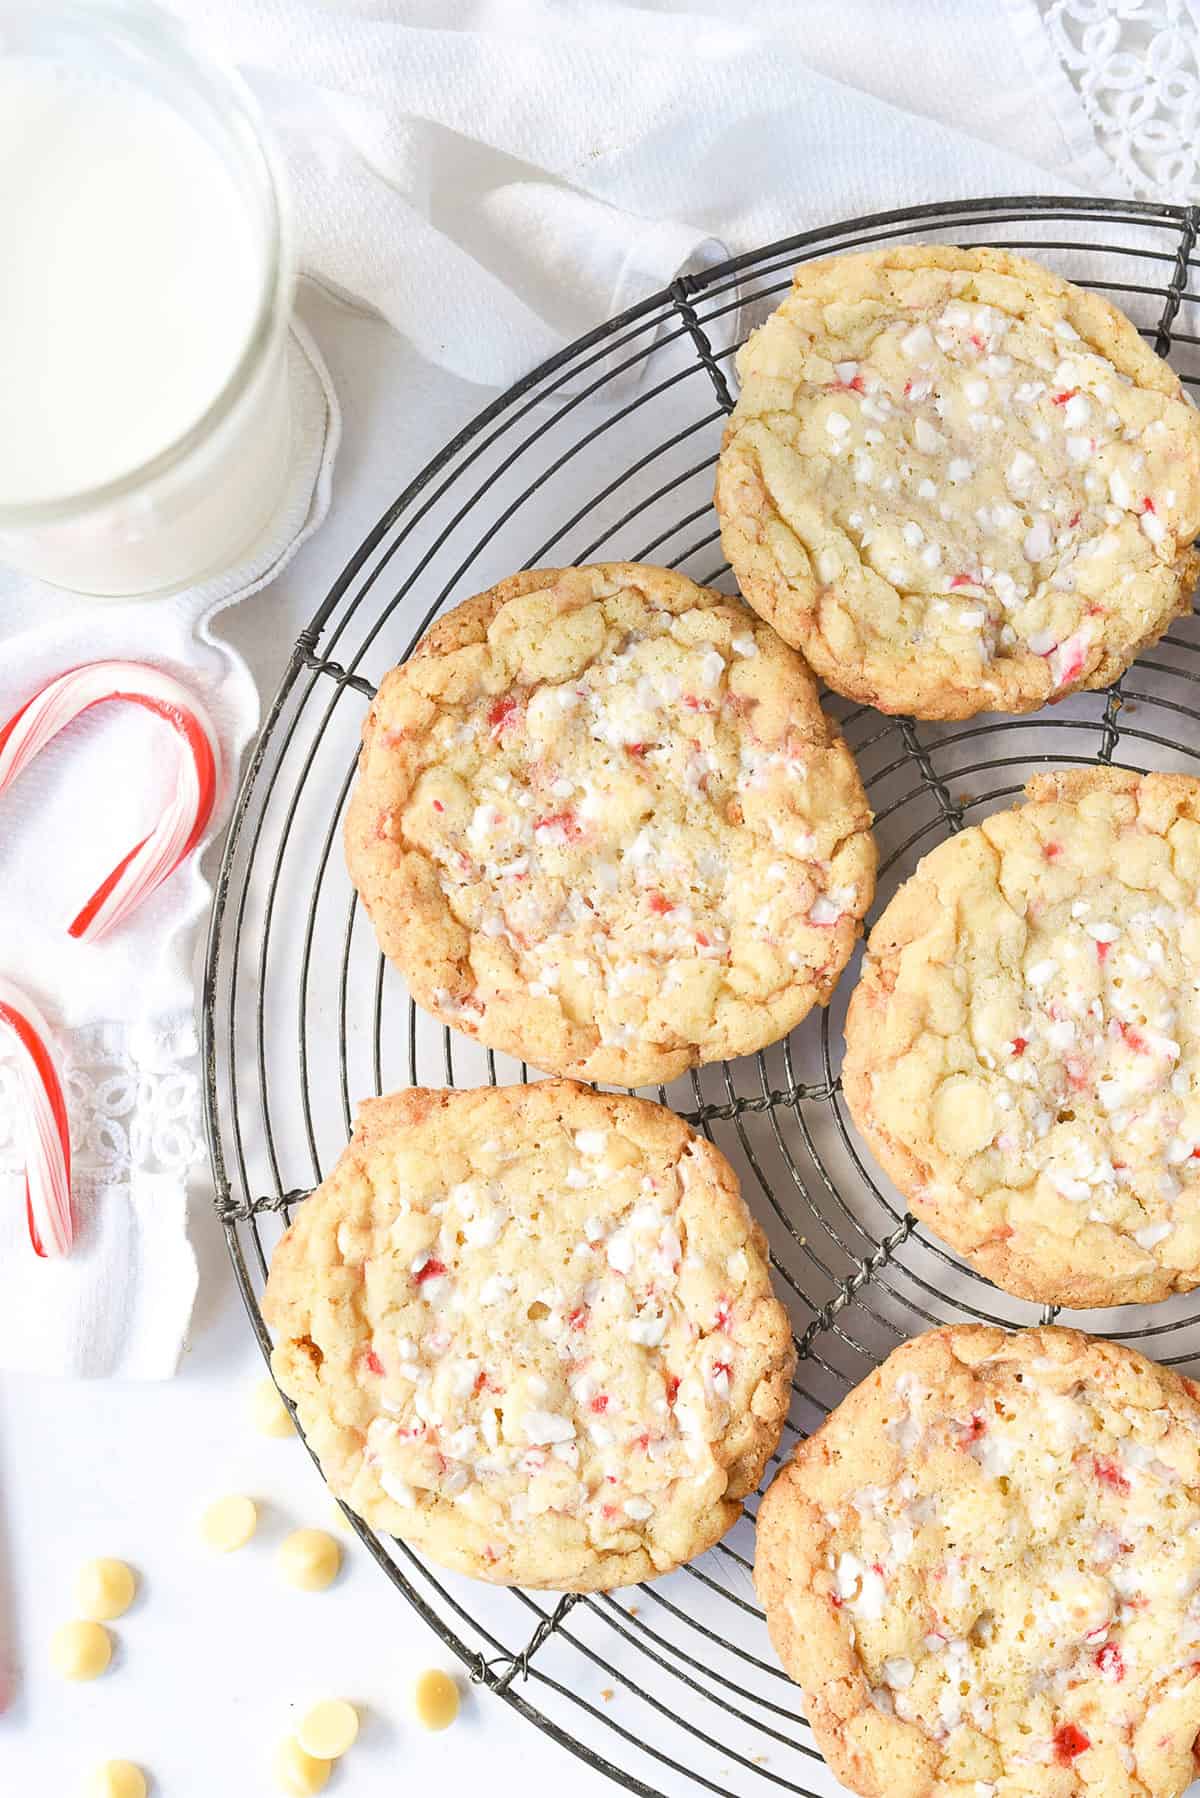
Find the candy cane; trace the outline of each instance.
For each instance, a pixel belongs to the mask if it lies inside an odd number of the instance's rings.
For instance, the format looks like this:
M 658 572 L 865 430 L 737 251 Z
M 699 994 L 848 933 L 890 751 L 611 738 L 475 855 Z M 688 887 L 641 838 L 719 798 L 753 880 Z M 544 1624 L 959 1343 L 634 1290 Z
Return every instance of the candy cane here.
M 218 765 L 216 732 L 205 711 L 186 687 L 165 673 L 146 664 L 112 660 L 87 664 L 57 677 L 39 691 L 0 731 L 0 793 L 4 792 L 42 748 L 80 714 L 98 704 L 115 699 L 140 705 L 167 721 L 182 739 L 186 753 L 181 757 L 173 798 L 151 832 L 119 862 L 69 925 L 70 936 L 92 942 L 121 922 L 177 868 L 201 838 L 215 804 Z
M 65 1255 L 71 1247 L 74 1231 L 71 1201 L 71 1156 L 68 1117 L 60 1078 L 51 1049 L 49 1030 L 35 1007 L 14 984 L 0 976 L 0 1038 L 13 1042 L 18 1052 L 17 1071 L 26 1109 L 25 1172 L 28 1227 L 34 1251 L 40 1256 Z

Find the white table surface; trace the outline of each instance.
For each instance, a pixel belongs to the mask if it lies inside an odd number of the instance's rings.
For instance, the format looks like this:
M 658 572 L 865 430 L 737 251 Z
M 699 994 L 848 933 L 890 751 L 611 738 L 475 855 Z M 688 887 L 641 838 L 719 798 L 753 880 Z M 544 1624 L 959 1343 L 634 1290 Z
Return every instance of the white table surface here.
M 68 1383 L 0 1376 L 0 1662 L 13 1664 L 7 1706 L 0 1692 L 0 1798 L 73 1798 L 96 1762 L 120 1755 L 149 1770 L 156 1798 L 267 1798 L 273 1747 L 314 1699 L 342 1694 L 362 1706 L 363 1734 L 328 1788 L 335 1798 L 387 1798 L 428 1792 L 537 1797 L 564 1789 L 580 1798 L 607 1798 L 617 1789 L 527 1724 L 497 1697 L 465 1685 L 461 1721 L 441 1737 L 422 1733 L 407 1708 L 412 1680 L 427 1665 L 453 1666 L 452 1658 L 348 1534 L 343 1574 L 330 1592 L 310 1596 L 283 1587 L 272 1564 L 275 1545 L 300 1523 L 335 1528 L 333 1506 L 300 1443 L 258 1437 L 248 1421 L 249 1393 L 265 1371 L 243 1315 L 210 1199 L 201 1182 L 192 1220 L 202 1282 L 188 1349 L 177 1379 L 159 1386 Z M 300 305 L 332 369 L 345 420 L 332 515 L 276 584 L 219 620 L 218 633 L 237 645 L 269 698 L 292 642 L 367 529 L 434 451 L 494 395 L 426 366 L 389 328 L 307 289 Z M 67 1686 L 49 1668 L 50 1635 L 71 1613 L 72 1580 L 80 1562 L 100 1554 L 127 1557 L 142 1577 L 138 1602 L 113 1628 L 118 1644 L 113 1670 L 92 1685 Z M 944 85 L 946 114 L 1054 164 L 1056 140 L 1048 112 L 1003 89 L 994 90 L 1004 118 L 987 120 L 957 84 Z M 263 1509 L 259 1536 L 237 1555 L 216 1558 L 197 1540 L 197 1516 L 210 1499 L 235 1490 L 253 1494 Z M 931 105 L 925 66 L 919 56 L 894 70 L 887 60 L 830 74 L 873 79 L 897 103 L 905 65 Z
M 427 1665 L 455 1666 L 453 1659 L 350 1535 L 337 1531 L 332 1503 L 301 1444 L 257 1436 L 247 1418 L 248 1396 L 265 1371 L 241 1310 L 221 1235 L 202 1188 L 192 1214 L 202 1282 L 188 1349 L 177 1379 L 162 1385 L 86 1384 L 12 1377 L 0 1379 L 0 1656 L 13 1662 L 12 1699 L 0 1718 L 0 1795 L 74 1798 L 92 1765 L 109 1757 L 134 1759 L 153 1774 L 155 1798 L 257 1798 L 273 1791 L 271 1752 L 309 1703 L 323 1696 L 345 1695 L 364 1707 L 360 1740 L 327 1789 L 350 1798 L 394 1798 L 400 1791 L 551 1793 L 607 1794 L 615 1789 L 518 1717 L 500 1699 L 465 1684 L 460 1722 L 442 1736 L 422 1732 L 407 1709 L 411 1681 Z M 333 371 L 346 422 L 331 516 L 276 585 L 224 616 L 219 628 L 246 656 L 265 694 L 270 694 L 292 640 L 366 530 L 433 451 L 493 395 L 424 366 L 390 329 L 307 290 L 300 305 Z M 91 1685 L 67 1685 L 49 1669 L 49 1638 L 71 1614 L 73 1576 L 80 1563 L 98 1554 L 125 1557 L 141 1574 L 142 1591 L 131 1613 L 113 1626 L 118 1645 L 111 1671 Z M 343 1573 L 325 1594 L 294 1593 L 277 1578 L 272 1555 L 284 1532 L 300 1525 L 331 1527 L 346 1547 Z M 250 1546 L 230 1557 L 213 1556 L 197 1539 L 196 1520 L 208 1499 L 244 1491 L 262 1503 L 260 1531 Z

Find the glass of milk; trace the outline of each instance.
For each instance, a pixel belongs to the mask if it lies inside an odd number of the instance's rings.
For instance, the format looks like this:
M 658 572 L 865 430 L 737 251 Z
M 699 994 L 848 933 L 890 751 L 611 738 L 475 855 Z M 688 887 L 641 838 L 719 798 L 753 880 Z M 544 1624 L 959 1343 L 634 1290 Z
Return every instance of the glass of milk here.
M 253 100 L 238 78 L 203 61 L 175 20 L 141 0 L 0 0 L 0 560 L 79 593 L 108 598 L 170 594 L 237 563 L 265 528 L 282 495 L 291 447 L 285 347 L 293 282 L 280 182 Z

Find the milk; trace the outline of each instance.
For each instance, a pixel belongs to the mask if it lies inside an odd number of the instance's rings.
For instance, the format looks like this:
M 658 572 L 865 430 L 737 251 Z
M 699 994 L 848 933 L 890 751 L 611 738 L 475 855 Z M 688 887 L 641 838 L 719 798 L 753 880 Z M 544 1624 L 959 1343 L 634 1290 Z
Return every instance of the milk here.
M 133 475 L 196 429 L 242 362 L 263 314 L 272 245 L 241 181 L 214 142 L 143 84 L 40 57 L 13 55 L 0 62 L 0 556 L 83 592 L 125 595 L 177 587 L 229 563 L 267 521 L 286 474 L 288 427 L 282 334 L 229 417 L 171 472 L 98 509 L 85 496 Z M 14 508 L 64 503 L 70 515 L 14 529 Z

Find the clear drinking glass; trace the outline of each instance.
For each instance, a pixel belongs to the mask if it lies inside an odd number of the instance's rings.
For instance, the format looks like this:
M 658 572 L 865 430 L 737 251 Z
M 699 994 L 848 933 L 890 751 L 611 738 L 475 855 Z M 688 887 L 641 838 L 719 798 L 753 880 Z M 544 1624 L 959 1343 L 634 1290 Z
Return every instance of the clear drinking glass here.
M 114 136 L 121 136 L 118 95 L 166 120 L 165 159 L 187 139 L 215 180 L 196 213 L 216 220 L 239 207 L 236 262 L 222 269 L 218 255 L 190 274 L 156 255 L 156 236 L 180 247 L 180 209 L 171 207 L 175 230 L 149 215 L 137 240 L 138 302 L 161 279 L 165 320 L 167 291 L 195 297 L 202 338 L 205 316 L 221 312 L 222 281 L 236 274 L 240 311 L 223 319 L 230 334 L 230 359 L 217 367 L 225 342 L 178 343 L 179 369 L 200 385 L 161 443 L 148 443 L 138 462 L 71 490 L 13 494 L 20 470 L 0 481 L 0 559 L 56 585 L 103 599 L 175 592 L 236 563 L 251 546 L 279 504 L 288 470 L 290 427 L 286 353 L 294 277 L 280 176 L 253 98 L 238 77 L 204 60 L 175 19 L 140 0 L 0 0 L 0 76 L 10 84 L 5 93 L 23 104 L 49 82 L 77 83 L 86 99 L 103 87 Z M 17 183 L 17 158 L 25 158 L 30 131 L 9 138 L 14 153 L 7 195 L 18 223 L 27 221 L 39 268 L 25 268 L 25 319 L 40 318 L 40 282 L 67 320 L 79 318 L 78 284 L 66 297 L 41 265 L 56 262 L 62 234 Z M 39 442 L 68 447 L 81 430 L 104 442 L 85 368 L 83 380 L 53 388 L 53 420 L 39 419 Z M 157 427 L 167 389 L 161 341 L 157 377 L 140 367 L 135 347 L 121 378 L 129 407 L 144 409 L 147 433 Z M 106 205 L 120 207 L 121 159 L 109 144 L 96 146 Z M 32 392 L 20 363 L 22 343 L 0 339 L 0 373 Z M 21 279 L 22 237 L 18 229 L 4 246 L 5 280 Z M 144 160 L 130 164 L 125 143 L 133 212 L 143 200 Z M 106 304 L 119 304 L 121 267 L 101 266 Z M 65 115 L 62 131 L 44 134 L 52 159 L 75 126 Z M 117 405 L 107 408 L 124 427 L 140 417 Z M 63 208 L 87 232 L 88 214 Z M 76 349 L 89 332 L 65 331 Z M 108 313 L 110 323 L 135 314 Z

